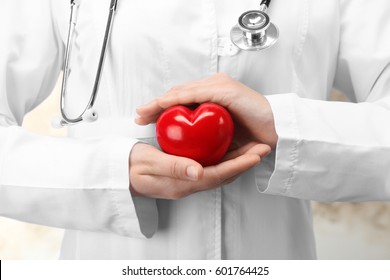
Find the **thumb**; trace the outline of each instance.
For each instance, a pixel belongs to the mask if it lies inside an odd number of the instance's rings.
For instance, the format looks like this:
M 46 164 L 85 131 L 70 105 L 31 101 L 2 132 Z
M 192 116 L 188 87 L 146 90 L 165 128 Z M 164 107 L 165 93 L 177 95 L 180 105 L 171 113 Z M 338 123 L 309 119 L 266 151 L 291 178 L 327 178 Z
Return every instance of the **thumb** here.
M 191 159 L 183 157 L 176 156 L 165 154 L 165 156 L 159 159 L 160 164 L 157 165 L 160 170 L 156 170 L 158 175 L 175 178 L 182 180 L 187 180 L 196 181 L 200 179 L 203 175 L 203 167 L 197 162 Z

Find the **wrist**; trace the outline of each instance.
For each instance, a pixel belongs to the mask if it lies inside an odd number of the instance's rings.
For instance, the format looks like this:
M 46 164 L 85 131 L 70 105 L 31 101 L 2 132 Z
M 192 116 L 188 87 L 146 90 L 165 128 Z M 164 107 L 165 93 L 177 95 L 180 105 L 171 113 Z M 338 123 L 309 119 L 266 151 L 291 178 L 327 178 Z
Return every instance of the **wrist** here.
M 263 139 L 259 139 L 264 143 L 267 144 L 274 150 L 276 147 L 278 139 L 278 135 L 276 131 L 275 124 L 274 114 L 270 103 L 267 98 L 264 98 L 264 104 L 262 112 L 264 114 L 262 118 L 263 122 L 262 127 L 265 132 L 262 136 Z

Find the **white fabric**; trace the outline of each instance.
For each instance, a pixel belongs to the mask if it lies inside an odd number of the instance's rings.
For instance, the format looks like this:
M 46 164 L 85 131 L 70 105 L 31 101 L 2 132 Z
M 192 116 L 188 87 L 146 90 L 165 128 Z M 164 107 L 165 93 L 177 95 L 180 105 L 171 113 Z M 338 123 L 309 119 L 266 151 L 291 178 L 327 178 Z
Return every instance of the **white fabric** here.
M 61 257 L 76 259 L 306 259 L 316 258 L 309 200 L 336 201 L 388 200 L 390 196 L 390 131 L 387 126 L 390 119 L 390 2 L 383 0 L 371 1 L 368 16 L 366 0 L 321 0 L 272 1 L 269 13 L 273 22 L 279 27 L 280 39 L 274 47 L 260 52 L 237 52 L 230 48 L 227 38 L 240 13 L 257 7 L 259 1 L 210 0 L 188 1 L 179 0 L 159 1 L 139 1 L 119 0 L 113 31 L 96 106 L 99 116 L 98 122 L 70 128 L 70 137 L 63 139 L 34 135 L 18 127 L 22 122 L 24 114 L 39 104 L 49 94 L 60 71 L 69 22 L 69 0 L 15 0 L 3 2 L 0 14 L 2 43 L 0 55 L 0 215 L 44 225 L 66 228 Z M 220 189 L 198 193 L 177 201 L 132 198 L 129 192 L 128 157 L 134 144 L 141 139 L 155 145 L 154 126 L 139 127 L 134 124 L 135 108 L 151 100 L 177 84 L 206 77 L 219 71 L 225 72 L 266 96 L 273 108 L 279 141 L 276 150 L 258 166 L 247 172 L 231 184 Z M 91 92 L 106 22 L 109 1 L 80 0 L 80 5 L 70 81 L 68 114 L 75 115 L 82 109 Z M 358 104 L 326 102 L 333 85 L 342 89 Z

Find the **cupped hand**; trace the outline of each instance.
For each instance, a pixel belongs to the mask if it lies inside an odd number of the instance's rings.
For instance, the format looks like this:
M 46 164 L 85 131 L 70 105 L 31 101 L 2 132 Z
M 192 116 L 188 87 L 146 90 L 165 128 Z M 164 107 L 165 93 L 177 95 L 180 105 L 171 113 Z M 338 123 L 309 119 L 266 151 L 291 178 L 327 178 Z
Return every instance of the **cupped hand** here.
M 270 153 L 270 148 L 268 145 L 251 142 L 239 148 L 228 152 L 221 163 L 213 166 L 203 167 L 195 161 L 187 158 L 175 156 L 167 154 L 148 144 L 139 143 L 134 146 L 130 155 L 129 161 L 130 183 L 130 189 L 133 195 L 155 198 L 170 199 L 177 199 L 182 198 L 197 192 L 220 187 L 231 182 L 242 173 L 259 163 L 263 157 Z
M 160 114 L 166 109 L 172 106 L 180 104 L 188 104 L 210 102 L 216 103 L 226 108 L 231 114 L 236 124 L 235 129 L 235 141 L 238 146 L 244 146 L 253 141 L 266 144 L 275 149 L 278 137 L 275 130 L 274 119 L 272 110 L 266 98 L 262 95 L 236 80 L 223 73 L 218 73 L 206 79 L 187 83 L 173 88 L 163 95 L 149 103 L 137 109 L 138 117 L 135 119 L 137 124 L 144 125 L 155 122 Z

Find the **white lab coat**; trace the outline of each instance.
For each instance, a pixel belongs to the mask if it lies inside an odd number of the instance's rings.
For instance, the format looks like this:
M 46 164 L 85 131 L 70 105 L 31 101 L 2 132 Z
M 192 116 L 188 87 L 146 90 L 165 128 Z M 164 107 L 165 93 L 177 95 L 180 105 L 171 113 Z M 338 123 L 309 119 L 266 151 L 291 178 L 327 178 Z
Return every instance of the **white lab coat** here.
M 13 0 L 4 2 L 1 7 L 0 100 L 0 215 L 24 221 L 67 229 L 62 248 L 61 258 L 81 259 L 311 259 L 316 257 L 309 200 L 338 201 L 388 200 L 390 195 L 390 2 L 386 0 L 365 1 L 361 0 L 320 0 L 272 1 L 269 13 L 273 22 L 279 27 L 280 39 L 274 47 L 260 52 L 237 52 L 229 43 L 229 30 L 243 11 L 258 8 L 259 0 L 139 1 L 120 0 L 96 106 L 100 119 L 95 123 L 69 127 L 70 138 L 54 138 L 33 134 L 19 127 L 25 114 L 44 100 L 51 91 L 61 69 L 69 18 L 69 0 Z M 141 127 L 134 124 L 135 108 L 155 98 L 173 86 L 212 75 L 217 72 L 225 72 L 259 92 L 266 95 L 274 111 L 276 127 L 279 139 L 276 151 L 234 182 L 220 189 L 198 193 L 177 201 L 130 197 L 127 158 L 133 146 L 140 139 L 154 144 L 154 126 Z M 109 1 L 81 0 L 70 81 L 68 113 L 73 115 L 80 111 L 91 91 L 106 22 Z M 325 102 L 334 84 L 345 91 L 354 103 Z

